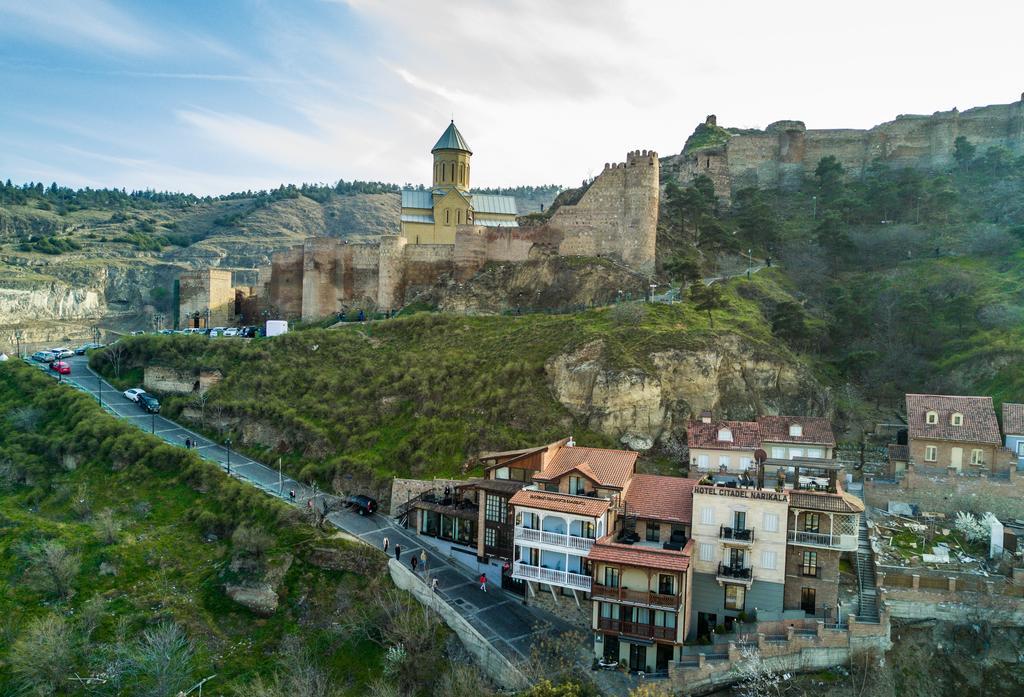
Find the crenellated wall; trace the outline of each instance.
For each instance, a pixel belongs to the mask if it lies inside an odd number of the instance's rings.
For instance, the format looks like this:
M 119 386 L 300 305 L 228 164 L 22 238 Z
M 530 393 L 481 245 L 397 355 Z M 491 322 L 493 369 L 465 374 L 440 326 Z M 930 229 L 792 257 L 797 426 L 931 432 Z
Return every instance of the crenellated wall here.
M 930 115 L 903 115 L 867 130 L 849 129 L 807 129 L 802 121 L 781 121 L 771 124 L 763 131 L 732 133 L 725 141 L 683 152 L 676 158 L 681 180 L 688 181 L 701 173 L 711 177 L 718 195 L 725 198 L 738 189 L 749 186 L 795 188 L 799 186 L 804 176 L 812 174 L 820 159 L 830 155 L 837 158 L 852 176 L 859 174 L 876 161 L 898 166 L 933 168 L 948 166 L 953 162 L 954 144 L 958 136 L 964 136 L 982 153 L 990 146 L 1006 147 L 1016 154 L 1024 154 L 1024 102 L 974 108 L 961 112 L 955 109 Z
M 569 256 L 595 256 L 612 257 L 643 273 L 650 273 L 654 267 L 659 195 L 660 163 L 656 152 L 643 150 L 628 153 L 626 162 L 613 164 L 606 163 L 604 171 L 594 181 L 576 204 L 560 206 L 544 226 L 563 235 L 557 253 Z

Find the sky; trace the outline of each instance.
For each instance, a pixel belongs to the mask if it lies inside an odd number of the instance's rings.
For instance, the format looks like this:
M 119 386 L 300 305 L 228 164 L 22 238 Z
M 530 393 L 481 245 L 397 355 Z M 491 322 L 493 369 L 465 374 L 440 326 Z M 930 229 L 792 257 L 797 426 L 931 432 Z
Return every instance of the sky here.
M 473 150 L 473 186 L 559 183 L 571 187 L 636 149 L 652 149 L 663 155 L 678 153 L 695 126 L 713 112 L 722 126 L 761 127 L 781 119 L 801 119 L 810 128 L 868 128 L 896 116 L 1016 101 L 1024 88 L 1020 28 L 1024 23 L 1024 3 L 896 0 L 849 2 L 598 0 L 382 0 L 131 0 L 0 0 L 0 178 L 68 185 L 218 194 L 295 183 L 361 179 L 429 185 L 432 146 L 452 118 Z

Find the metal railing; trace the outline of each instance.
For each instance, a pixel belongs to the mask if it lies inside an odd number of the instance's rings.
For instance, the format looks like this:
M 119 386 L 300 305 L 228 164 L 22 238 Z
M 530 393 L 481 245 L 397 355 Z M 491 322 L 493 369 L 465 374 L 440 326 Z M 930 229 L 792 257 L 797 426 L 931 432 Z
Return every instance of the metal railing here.
M 591 589 L 592 581 L 591 577 L 570 572 L 530 565 L 516 561 L 513 566 L 513 578 L 521 580 L 530 580 L 587 591 Z
M 599 620 L 598 629 L 616 632 L 625 635 L 629 635 L 643 638 L 675 640 L 676 636 L 676 627 L 663 627 L 624 621 L 610 618 L 601 617 Z
M 802 545 L 837 549 L 853 551 L 857 549 L 857 534 L 851 534 L 847 535 L 841 534 L 822 533 L 791 530 L 788 533 L 788 542 L 795 544 Z
M 742 543 L 747 544 L 751 544 L 754 539 L 754 530 L 746 528 L 739 528 L 720 526 L 720 539 L 725 541 Z
M 752 571 L 751 567 L 733 566 L 719 563 L 717 577 L 722 578 L 745 580 L 752 580 Z
M 514 532 L 515 541 L 535 542 L 555 546 L 563 547 L 577 551 L 588 552 L 593 545 L 594 539 L 545 531 L 516 525 Z

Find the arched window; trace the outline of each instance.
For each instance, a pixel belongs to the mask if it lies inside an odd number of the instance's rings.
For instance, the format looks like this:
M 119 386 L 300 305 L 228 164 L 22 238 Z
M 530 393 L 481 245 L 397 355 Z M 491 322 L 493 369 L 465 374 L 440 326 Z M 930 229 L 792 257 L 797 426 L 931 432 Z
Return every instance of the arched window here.
M 465 168 L 464 164 L 460 164 L 459 167 L 459 182 L 464 184 L 465 180 Z
M 937 412 L 933 411 L 928 411 L 926 415 L 926 423 L 934 425 L 938 423 L 938 416 Z
M 446 225 L 450 224 L 450 209 L 446 208 L 445 211 L 445 223 Z
M 958 412 L 954 412 L 951 416 L 950 423 L 954 426 L 959 426 L 963 425 L 963 414 Z
M 462 224 L 462 212 L 460 208 L 457 212 L 457 224 Z

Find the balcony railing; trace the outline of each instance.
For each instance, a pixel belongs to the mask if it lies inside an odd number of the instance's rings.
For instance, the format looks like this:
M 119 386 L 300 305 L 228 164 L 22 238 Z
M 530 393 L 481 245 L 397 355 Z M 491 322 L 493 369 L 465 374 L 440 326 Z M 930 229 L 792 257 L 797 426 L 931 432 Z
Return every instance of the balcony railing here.
M 791 530 L 788 533 L 788 542 L 792 544 L 814 547 L 827 548 L 848 551 L 856 550 L 858 543 L 856 535 L 852 535 L 810 532 Z
M 650 639 L 659 639 L 676 640 L 676 627 L 662 627 L 623 621 L 615 619 L 600 617 L 597 627 L 602 630 L 617 632 L 621 634 Z
M 734 566 L 723 564 L 719 564 L 717 576 L 720 579 L 731 580 L 752 581 L 752 570 L 750 567 Z
M 531 580 L 549 584 L 581 590 L 590 591 L 592 583 L 591 576 L 530 565 L 516 561 L 513 567 L 513 578 L 521 580 Z
M 516 526 L 514 535 L 516 541 L 535 542 L 585 552 L 589 551 L 594 543 L 594 539 L 575 536 Z
M 747 545 L 752 544 L 754 539 L 754 529 L 729 527 L 720 526 L 720 540 L 730 543 L 737 543 Z
M 591 590 L 593 599 L 613 600 L 632 604 L 675 609 L 679 607 L 680 597 L 670 594 L 663 594 L 647 591 L 632 590 L 624 588 L 607 586 L 598 583 L 594 583 Z

